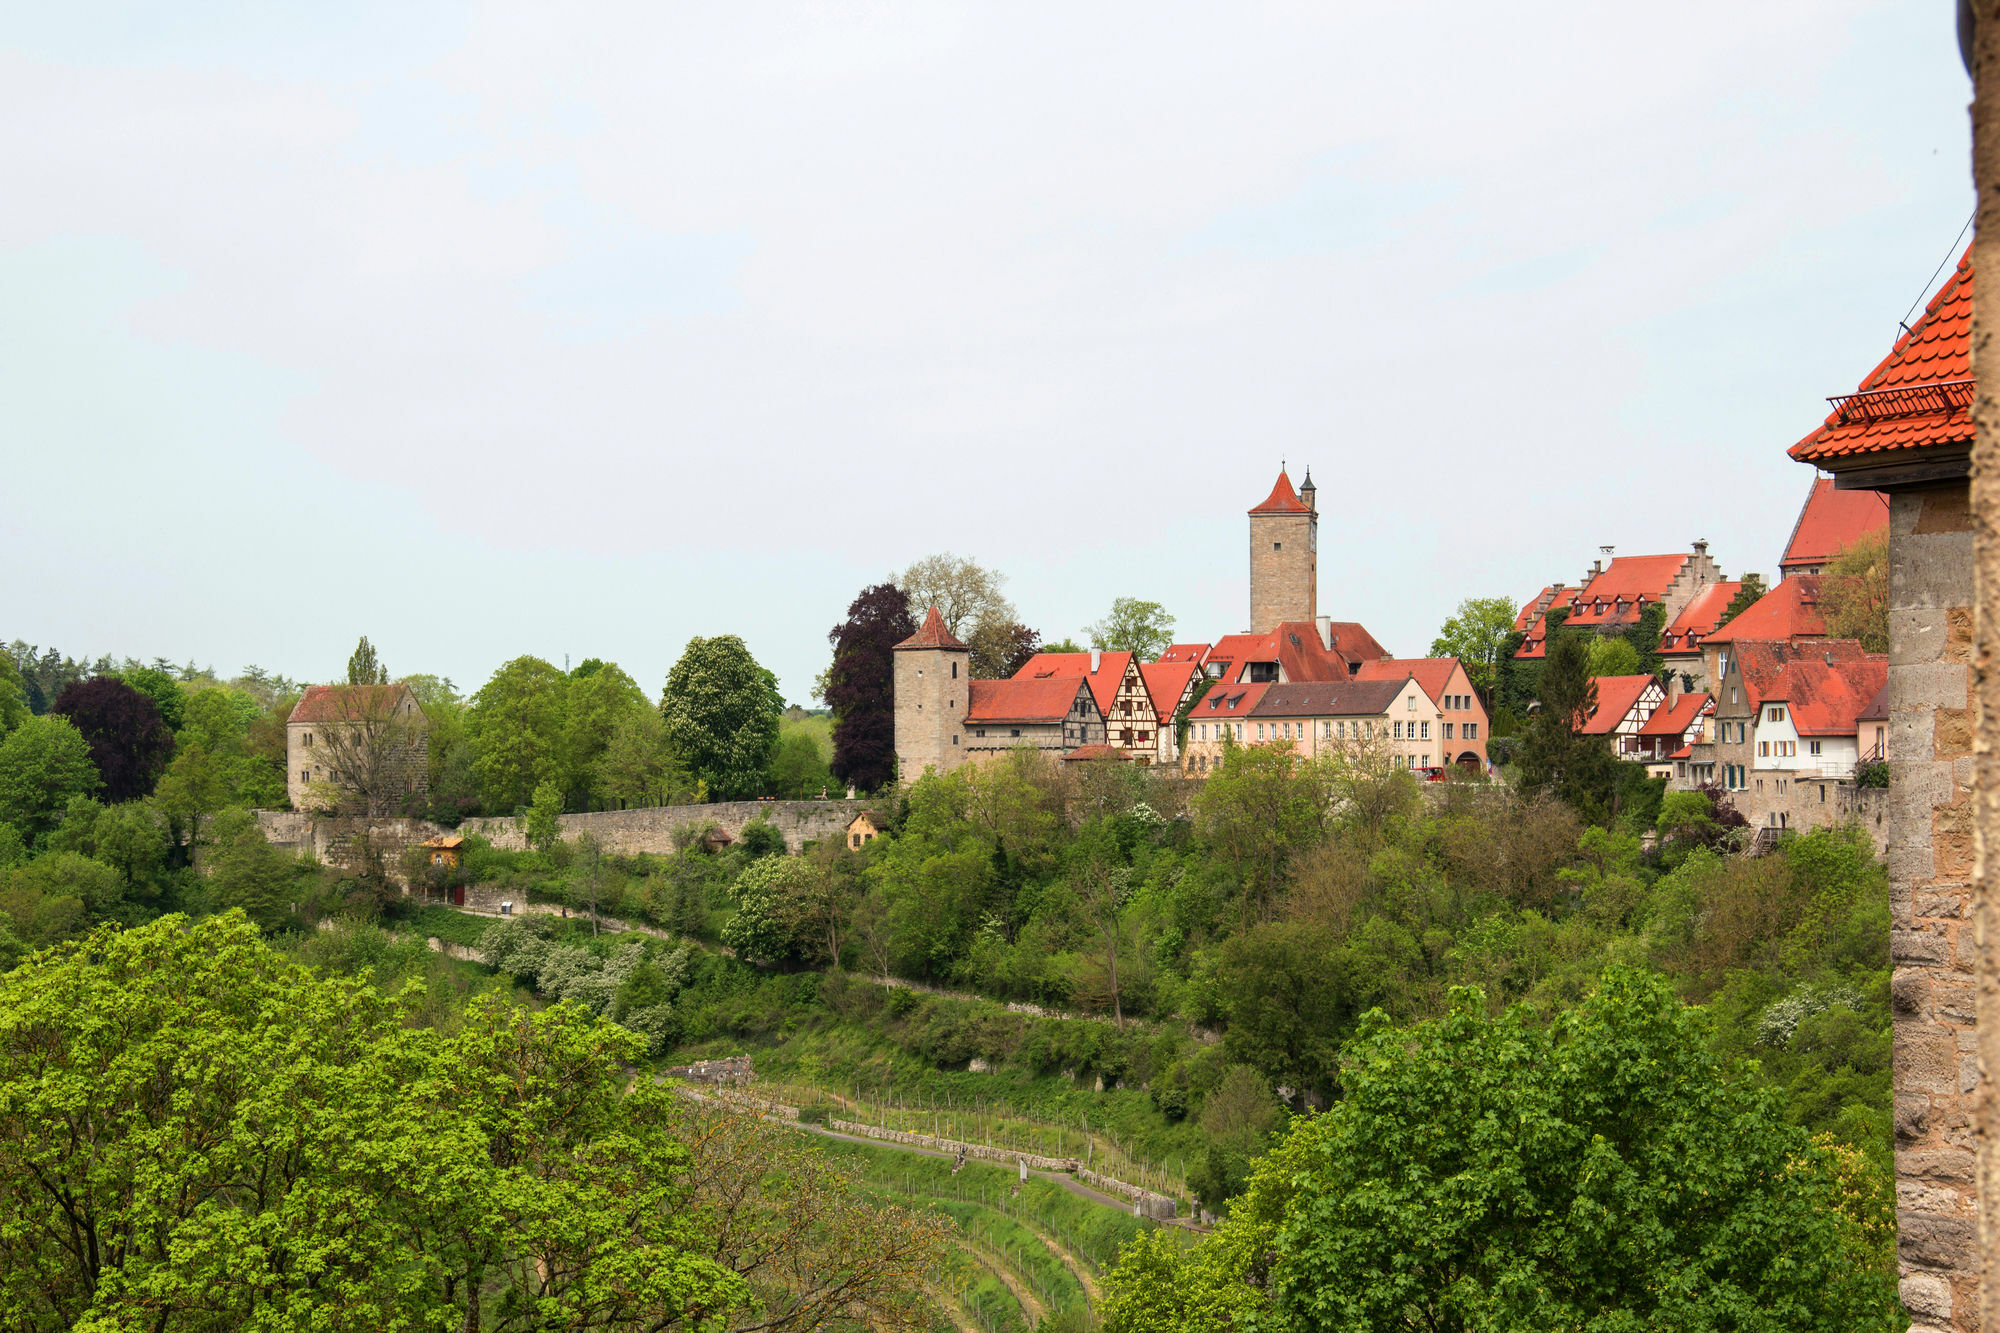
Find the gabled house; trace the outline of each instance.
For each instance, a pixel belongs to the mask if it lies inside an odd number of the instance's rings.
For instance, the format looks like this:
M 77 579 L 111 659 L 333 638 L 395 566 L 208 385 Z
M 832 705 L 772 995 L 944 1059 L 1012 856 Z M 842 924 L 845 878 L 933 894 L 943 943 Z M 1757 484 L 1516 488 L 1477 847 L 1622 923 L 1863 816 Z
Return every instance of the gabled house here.
M 320 685 L 307 688 L 287 719 L 287 793 L 294 810 L 330 810 L 353 807 L 372 815 L 396 814 L 428 789 L 428 719 L 410 688 L 402 684 L 377 685 Z
M 1075 676 L 1054 676 L 1026 679 L 1018 677 L 1006 680 L 975 680 L 968 683 L 968 704 L 964 715 L 962 747 L 970 759 L 1025 746 L 1039 750 L 1061 752 L 1087 745 L 1106 744 L 1106 725 L 1087 678 Z
M 1595 677 L 1596 697 L 1593 706 L 1577 727 L 1578 734 L 1605 737 L 1617 758 L 1637 761 L 1642 756 L 1641 732 L 1656 711 L 1665 701 L 1665 692 L 1657 680 L 1649 674 Z
M 1161 764 L 1178 763 L 1179 754 L 1175 721 L 1181 707 L 1191 700 L 1204 679 L 1198 661 L 1163 661 L 1141 665 L 1139 669 L 1158 721 L 1157 744 L 1154 761 Z
M 1639 731 L 1640 744 L 1636 759 L 1648 765 L 1649 776 L 1673 778 L 1677 770 L 1684 774 L 1693 743 L 1701 737 L 1705 720 L 1713 711 L 1713 697 L 1704 692 L 1675 694 L 1656 709 Z
M 1191 710 L 1188 736 L 1181 759 L 1182 771 L 1189 776 L 1204 777 L 1217 766 L 1227 745 L 1248 743 L 1255 735 L 1250 715 L 1264 694 L 1275 682 L 1236 683 L 1212 681 L 1204 695 Z
M 1288 744 L 1307 757 L 1328 753 L 1354 753 L 1368 747 L 1385 753 L 1396 767 L 1412 769 L 1442 767 L 1446 758 L 1441 732 L 1443 713 L 1420 684 L 1408 674 L 1398 679 L 1287 683 L 1268 687 L 1252 711 L 1249 743 Z
M 1722 580 L 1721 570 L 1708 554 L 1706 541 L 1695 541 L 1689 553 L 1623 557 L 1594 561 L 1581 587 L 1571 590 L 1560 584 L 1551 585 L 1531 600 L 1517 617 L 1516 630 L 1525 636 L 1515 656 L 1524 660 L 1546 657 L 1547 613 L 1559 607 L 1567 611 L 1566 625 L 1589 628 L 1600 634 L 1616 634 L 1637 624 L 1650 606 L 1664 605 L 1667 623 L 1672 623 L 1703 588 Z
M 1664 631 L 1659 651 L 1663 667 L 1681 674 L 1686 690 L 1706 690 L 1710 680 L 1702 645 L 1706 638 L 1722 626 L 1727 609 L 1741 591 L 1742 580 L 1722 580 L 1702 588 Z
M 1707 679 L 1718 684 L 1727 670 L 1727 660 L 1732 647 L 1737 643 L 1806 641 L 1824 639 L 1827 633 L 1823 615 L 1818 608 L 1821 579 L 1816 575 L 1796 575 L 1787 578 L 1703 640 L 1700 649 Z
M 1779 564 L 1781 576 L 1821 574 L 1834 557 L 1863 537 L 1876 533 L 1887 534 L 1889 522 L 1888 496 L 1880 491 L 1837 488 L 1833 476 L 1816 477 Z
M 1491 723 L 1459 659 L 1452 657 L 1418 659 L 1385 658 L 1361 664 L 1354 679 L 1365 681 L 1414 679 L 1439 712 L 1439 764 L 1454 764 L 1477 773 L 1485 773 L 1488 762 L 1486 744 Z
M 1139 762 L 1151 764 L 1157 758 L 1159 721 L 1139 664 L 1131 651 L 1090 651 L 1085 653 L 1036 653 L 1015 673 L 1014 680 L 1077 676 L 1087 680 L 1107 733 L 1104 743 L 1114 746 Z
M 1329 648 L 1313 622 L 1284 622 L 1267 633 L 1224 636 L 1209 649 L 1202 668 L 1211 678 L 1232 683 L 1280 683 L 1350 679 L 1364 659 L 1350 655 L 1364 647 L 1381 648 L 1363 628 L 1342 621 L 1339 652 Z

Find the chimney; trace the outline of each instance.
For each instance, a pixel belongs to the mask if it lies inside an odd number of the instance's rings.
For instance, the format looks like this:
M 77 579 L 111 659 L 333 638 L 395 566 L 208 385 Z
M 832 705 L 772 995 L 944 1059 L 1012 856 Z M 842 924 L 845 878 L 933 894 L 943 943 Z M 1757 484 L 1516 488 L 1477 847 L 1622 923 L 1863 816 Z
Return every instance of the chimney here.
M 1101 667 L 1102 651 L 1094 647 L 1090 653 L 1090 672 L 1093 676 L 1098 673 Z
M 1316 622 L 1322 644 L 1328 651 L 1332 651 L 1331 622 L 1331 615 L 1321 615 L 1316 617 Z

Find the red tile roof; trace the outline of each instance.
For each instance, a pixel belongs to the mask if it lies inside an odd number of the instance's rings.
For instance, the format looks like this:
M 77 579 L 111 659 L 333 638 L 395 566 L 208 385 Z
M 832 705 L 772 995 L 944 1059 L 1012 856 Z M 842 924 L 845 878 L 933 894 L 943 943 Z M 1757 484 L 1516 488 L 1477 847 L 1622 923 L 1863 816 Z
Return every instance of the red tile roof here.
M 1185 695 L 1190 682 L 1200 674 L 1199 666 L 1193 661 L 1163 662 L 1142 664 L 1140 670 L 1157 718 L 1164 724 L 1169 721 Z
M 1553 584 L 1545 587 L 1533 598 L 1524 604 L 1516 619 L 1515 631 L 1524 633 L 1546 614 L 1547 609 L 1557 606 L 1567 606 L 1576 592 L 1562 584 Z
M 1190 713 L 1191 720 L 1205 721 L 1215 719 L 1242 718 L 1255 708 L 1265 692 L 1275 686 L 1271 683 L 1228 684 L 1216 682 Z
M 1068 716 L 1078 696 L 1089 694 L 1086 682 L 1077 676 L 1025 678 L 1017 677 L 1006 680 L 975 680 L 968 682 L 968 702 L 965 718 L 966 724 L 1037 724 L 1060 723 Z
M 1969 445 L 1973 434 L 1971 419 L 1972 250 L 1969 245 L 1957 268 L 1931 300 L 1918 324 L 1895 343 L 1890 354 L 1861 381 L 1856 394 L 1839 399 L 1824 424 L 1789 449 L 1790 457 L 1801 462 L 1817 462 L 1900 450 Z
M 1889 715 L 1886 680 L 1882 688 L 1857 716 L 1857 721 L 1886 721 Z
M 377 717 L 385 720 L 411 692 L 405 684 L 382 685 L 321 685 L 308 687 L 288 717 L 290 723 L 326 723 L 357 722 Z
M 1728 607 L 1742 589 L 1741 580 L 1725 580 L 1707 585 L 1698 591 L 1681 613 L 1664 631 L 1660 651 L 1663 656 L 1697 655 L 1701 643 L 1718 628 Z
M 1128 757 L 1124 751 L 1116 747 L 1103 744 L 1093 744 L 1074 748 L 1063 755 L 1063 762 L 1086 761 L 1126 761 Z
M 1129 651 L 1101 652 L 1098 671 L 1091 672 L 1092 653 L 1036 653 L 1015 674 L 1015 679 L 1051 677 L 1082 677 L 1088 680 L 1099 711 L 1108 716 L 1133 656 Z
M 1385 659 L 1361 664 L 1355 679 L 1366 681 L 1379 680 L 1401 681 L 1413 677 L 1431 700 L 1438 702 L 1461 663 L 1454 657 L 1417 659 Z
M 1409 678 L 1405 675 L 1390 679 L 1270 684 L 1252 711 L 1259 717 L 1376 716 L 1386 712 L 1401 693 Z
M 1856 640 L 1821 640 L 1799 643 L 1783 641 L 1746 641 L 1736 644 L 1732 668 L 1742 679 L 1749 706 L 1760 709 L 1767 700 L 1791 701 L 1797 711 L 1799 700 L 1854 694 L 1853 708 L 1845 712 L 1845 724 L 1811 734 L 1853 733 L 1859 715 L 1871 706 L 1875 695 L 1886 687 L 1887 655 L 1867 653 Z M 1808 716 L 1797 718 L 1798 730 L 1806 734 L 1809 725 L 1825 722 L 1825 705 L 1808 703 Z M 1828 692 L 1815 677 L 1829 671 L 1839 674 L 1847 683 Z M 1792 680 L 1792 668 L 1803 663 L 1807 667 L 1798 680 Z
M 1690 556 L 1683 554 L 1616 557 L 1574 596 L 1566 625 L 1604 627 L 1637 622 L 1645 604 L 1664 601 L 1668 590 Z
M 1205 661 L 1211 646 L 1205 643 L 1171 644 L 1160 656 L 1158 661 L 1162 663 L 1173 663 L 1188 662 L 1198 665 Z
M 1302 514 L 1310 512 L 1294 490 L 1286 472 L 1282 468 L 1272 491 L 1261 504 L 1247 512 L 1251 514 L 1286 513 L 1297 513 Z
M 1687 693 L 1677 696 L 1671 703 L 1657 708 L 1640 730 L 1640 735 L 1684 735 L 1706 713 L 1713 710 L 1713 699 L 1708 693 Z
M 928 609 L 922 625 L 913 636 L 895 645 L 895 650 L 924 649 L 946 649 L 967 650 L 967 645 L 957 639 L 947 631 L 938 608 L 933 606 Z
M 1823 616 L 1818 609 L 1821 575 L 1794 575 L 1785 579 L 1726 624 L 1706 637 L 1705 643 L 1739 643 L 1752 640 L 1769 641 L 1799 638 L 1823 638 L 1827 632 Z
M 1332 644 L 1331 651 L 1352 666 L 1389 657 L 1388 650 L 1382 645 L 1360 623 L 1330 621 L 1326 632 Z
M 1816 477 L 1779 567 L 1786 574 L 1799 567 L 1823 566 L 1839 552 L 1870 533 L 1887 530 L 1889 519 L 1888 496 L 1880 491 L 1853 489 L 1840 491 L 1831 477 Z
M 1862 660 L 1827 663 L 1823 658 L 1808 655 L 1791 661 L 1763 694 L 1763 703 L 1783 702 L 1788 706 L 1794 729 L 1802 736 L 1855 735 L 1861 717 L 1887 682 L 1887 655 L 1873 655 Z
M 1633 675 L 1596 677 L 1597 696 L 1596 707 L 1577 729 L 1580 734 L 1606 735 L 1612 733 L 1629 714 L 1655 680 L 1645 673 Z
M 1329 652 L 1321 641 L 1317 627 L 1308 621 L 1284 622 L 1268 633 L 1232 635 L 1219 639 L 1209 652 L 1208 662 L 1225 664 L 1223 680 L 1240 676 L 1242 665 L 1253 662 L 1277 662 L 1289 681 L 1317 681 L 1346 679 L 1350 677 L 1349 659 Z M 1342 645 L 1361 639 L 1379 649 L 1379 645 L 1359 625 L 1346 625 L 1347 630 L 1359 632 Z

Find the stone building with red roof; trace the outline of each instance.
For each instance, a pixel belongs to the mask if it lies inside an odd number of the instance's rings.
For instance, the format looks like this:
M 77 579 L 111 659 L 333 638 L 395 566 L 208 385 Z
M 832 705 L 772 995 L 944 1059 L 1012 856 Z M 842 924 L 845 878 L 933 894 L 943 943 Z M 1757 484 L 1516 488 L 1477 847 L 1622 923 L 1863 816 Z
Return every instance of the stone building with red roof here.
M 308 687 L 287 718 L 287 795 L 294 810 L 335 810 L 356 802 L 380 807 L 392 792 L 403 803 L 428 791 L 428 720 L 410 687 L 402 684 L 322 685 Z M 399 809 L 367 809 L 370 814 L 405 813 Z
M 1220 767 L 1232 746 L 1284 745 L 1306 759 L 1329 754 L 1372 757 L 1404 769 L 1439 767 L 1448 757 L 1441 730 L 1443 714 L 1415 678 L 1406 675 L 1396 679 L 1277 682 L 1214 683 L 1191 710 L 1182 771 L 1202 779 Z
M 1707 638 L 1722 626 L 1728 608 L 1743 588 L 1742 580 L 1720 580 L 1701 589 L 1663 631 L 1659 652 L 1663 666 L 1681 675 L 1683 689 L 1690 691 L 1707 690 L 1713 678 L 1701 646 Z
M 1590 629 L 1601 634 L 1618 634 L 1637 625 L 1650 606 L 1664 606 L 1666 621 L 1672 624 L 1703 589 L 1722 580 L 1722 570 L 1708 554 L 1706 541 L 1695 541 L 1688 553 L 1622 557 L 1594 561 L 1581 586 L 1572 589 L 1561 583 L 1550 585 L 1523 607 L 1516 620 L 1516 631 L 1524 635 L 1515 657 L 1523 659 L 1545 658 L 1549 611 L 1561 608 L 1566 612 L 1565 625 Z
M 1250 632 L 1262 634 L 1287 621 L 1315 622 L 1317 615 L 1317 529 L 1316 490 L 1308 473 L 1301 488 L 1295 491 L 1283 467 L 1268 497 L 1249 511 Z
M 1667 702 L 1656 709 L 1640 730 L 1637 759 L 1647 764 L 1649 777 L 1673 779 L 1678 768 L 1684 774 L 1693 744 L 1703 736 L 1705 720 L 1715 711 L 1712 696 L 1704 692 L 1671 694 Z
M 1835 396 L 1825 420 L 1790 449 L 1791 458 L 1833 475 L 1836 489 L 1880 491 L 1888 495 L 1890 664 L 1887 670 L 1887 853 L 1890 887 L 1899 1258 L 1906 1290 L 1923 1289 L 1927 1323 L 1971 1331 L 1980 1321 L 1979 1199 L 1971 1170 L 1931 1172 L 1929 1163 L 1963 1159 L 1983 1076 L 1973 1055 L 1978 1037 L 1971 995 L 1973 835 L 1971 788 L 1973 535 L 1969 482 L 1974 435 L 1972 341 L 1974 271 L 1970 247 L 1915 322 L 1852 392 Z
M 1071 653 L 1035 653 L 1015 674 L 1015 680 L 1060 676 L 1081 677 L 1089 683 L 1095 704 L 1103 718 L 1107 735 L 1105 743 L 1119 749 L 1138 762 L 1151 764 L 1158 757 L 1160 720 L 1136 655 L 1128 651 L 1094 651 Z
M 1641 732 L 1656 710 L 1666 702 L 1666 692 L 1654 677 L 1644 674 L 1594 677 L 1595 700 L 1576 728 L 1577 734 L 1603 737 L 1616 757 L 1637 762 L 1641 754 Z

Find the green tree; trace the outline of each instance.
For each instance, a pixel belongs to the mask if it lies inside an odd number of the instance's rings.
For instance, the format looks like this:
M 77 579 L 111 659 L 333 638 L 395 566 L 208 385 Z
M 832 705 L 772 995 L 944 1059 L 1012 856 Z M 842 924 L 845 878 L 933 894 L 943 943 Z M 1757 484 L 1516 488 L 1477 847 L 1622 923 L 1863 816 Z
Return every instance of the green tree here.
M 173 732 L 179 732 L 184 724 L 188 695 L 174 675 L 159 667 L 129 666 L 117 673 L 119 678 L 153 700 L 162 722 Z
M 1819 604 L 1830 637 L 1858 639 L 1867 652 L 1888 652 L 1889 563 L 1887 529 L 1865 534 L 1835 556 L 1822 573 Z
M 1316 842 L 1326 829 L 1336 771 L 1328 762 L 1303 760 L 1285 746 L 1239 746 L 1228 743 L 1220 765 L 1200 786 L 1192 801 L 1193 826 L 1204 842 L 1233 867 L 1247 892 L 1246 901 L 1258 918 L 1268 917 L 1275 903 L 1289 857 Z
M 1018 620 L 1013 606 L 1000 591 L 1006 576 L 981 566 L 974 560 L 943 552 L 917 560 L 890 581 L 907 596 L 909 613 L 920 625 L 928 608 L 936 606 L 948 632 L 962 640 L 976 633 L 980 624 L 1007 626 Z
M 564 812 L 564 802 L 561 789 L 553 782 L 544 781 L 534 791 L 532 804 L 523 817 L 522 824 L 524 836 L 533 849 L 545 855 L 552 851 L 561 839 L 562 830 L 561 817 Z
M 1175 619 L 1160 603 L 1118 596 L 1107 614 L 1100 620 L 1084 627 L 1094 649 L 1132 652 L 1142 661 L 1153 661 L 1172 644 Z
M 1565 801 L 1587 821 L 1600 822 L 1607 817 L 1616 781 L 1615 759 L 1603 738 L 1579 734 L 1578 729 L 1595 704 L 1596 687 L 1588 672 L 1586 635 L 1552 632 L 1546 661 L 1539 678 L 1541 708 L 1530 721 L 1517 752 L 1516 764 L 1522 786 L 1529 791 L 1545 790 Z
M 88 741 L 66 717 L 47 715 L 27 719 L 0 740 L 0 823 L 11 824 L 31 843 L 51 830 L 74 797 L 94 794 L 102 784 L 92 759 Z
M 0 736 L 4 736 L 33 714 L 28 703 L 26 686 L 10 653 L 0 650 Z
M 1272 1292 L 1293 1329 L 1739 1328 L 1752 1310 L 1757 1327 L 1775 1330 L 1890 1328 L 1898 1313 L 1894 1277 L 1837 1202 L 1837 1164 L 1781 1119 L 1771 1097 L 1714 1059 L 1704 1018 L 1681 1005 L 1665 979 L 1613 968 L 1587 1002 L 1547 1023 L 1518 1009 L 1492 1019 L 1478 990 L 1455 990 L 1449 1016 L 1402 1030 L 1371 1014 L 1343 1058 L 1342 1099 L 1325 1114 L 1295 1127 L 1305 1165 L 1273 1239 Z
M 1039 652 L 1054 654 L 1072 654 L 1086 651 L 1083 645 L 1076 642 L 1072 637 L 1065 638 L 1040 645 Z
M 768 769 L 765 783 L 766 793 L 779 798 L 795 800 L 817 798 L 827 791 L 834 783 L 825 752 L 816 736 L 805 728 L 784 728 Z
M 479 786 L 482 803 L 489 813 L 506 814 L 527 806 L 540 782 L 561 780 L 569 680 L 561 671 L 542 659 L 526 655 L 506 662 L 472 698 L 464 719 L 473 754 L 471 768 Z
M 1745 573 L 1739 591 L 1725 610 L 1721 622 L 1724 626 L 1760 599 L 1769 591 L 1761 575 L 1757 573 Z
M 603 750 L 594 764 L 593 787 L 602 801 L 621 807 L 659 806 L 689 800 L 694 794 L 695 783 L 668 744 L 666 722 L 655 707 L 646 706 L 619 715 Z
M 1593 678 L 1639 674 L 1641 664 L 1639 653 L 1628 639 L 1621 636 L 1591 636 L 1588 647 L 1588 673 Z
M 660 706 L 670 745 L 714 796 L 723 800 L 757 796 L 777 742 L 783 704 L 774 677 L 755 660 L 739 636 L 724 635 L 692 639 L 669 673 Z
M 232 808 L 219 813 L 212 822 L 213 851 L 209 859 L 210 884 L 222 909 L 238 909 L 267 933 L 279 931 L 294 923 L 292 908 L 294 877 L 292 864 L 267 841 L 254 815 L 244 809 Z
M 350 686 L 359 685 L 380 685 L 389 683 L 389 674 L 379 660 L 376 651 L 367 637 L 362 635 L 347 664 L 347 682 Z
M 807 925 L 800 908 L 809 895 L 813 868 L 800 857 L 772 856 L 753 861 L 730 889 L 738 911 L 723 928 L 721 940 L 743 958 L 767 961 L 786 961 L 798 954 L 803 930 Z
M 629 716 L 647 711 L 650 706 L 644 693 L 628 674 L 615 664 L 592 659 L 574 671 L 569 682 L 562 753 L 563 783 L 568 803 L 577 809 L 588 809 L 599 794 L 597 788 L 600 763 L 621 723 Z
M 1229 940 L 1222 949 L 1217 981 L 1229 1020 L 1225 1039 L 1230 1057 L 1258 1070 L 1270 1080 L 1300 1090 L 1330 1091 L 1338 1070 L 1338 1047 L 1355 1014 L 1336 939 L 1323 925 L 1301 922 L 1267 922 Z M 1203 1197 L 1211 1209 L 1221 1201 Z
M 1475 598 L 1463 598 L 1454 614 L 1447 618 L 1428 648 L 1430 657 L 1458 657 L 1477 693 L 1491 705 L 1498 682 L 1499 667 L 1508 649 L 1508 640 L 1514 629 L 1517 609 L 1511 599 L 1503 597 Z

